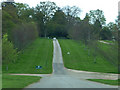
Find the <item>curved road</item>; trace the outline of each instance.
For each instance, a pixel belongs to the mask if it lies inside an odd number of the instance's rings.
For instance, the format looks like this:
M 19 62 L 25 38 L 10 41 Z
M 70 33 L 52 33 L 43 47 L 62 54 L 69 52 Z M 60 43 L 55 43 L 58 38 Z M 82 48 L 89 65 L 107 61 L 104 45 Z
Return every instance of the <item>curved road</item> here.
M 77 73 L 71 71 L 65 68 L 63 62 L 61 49 L 59 44 L 58 40 L 53 40 L 54 47 L 53 58 L 53 72 L 52 74 L 47 76 L 43 76 L 41 80 L 39 82 L 35 83 L 32 84 L 26 87 L 27 88 L 117 88 L 117 86 L 112 86 L 99 83 L 95 82 L 92 82 L 84 79 L 96 78 L 100 77 L 99 73 L 98 75 L 94 75 L 94 73 L 79 72 Z M 101 77 L 104 77 L 104 75 L 101 75 Z

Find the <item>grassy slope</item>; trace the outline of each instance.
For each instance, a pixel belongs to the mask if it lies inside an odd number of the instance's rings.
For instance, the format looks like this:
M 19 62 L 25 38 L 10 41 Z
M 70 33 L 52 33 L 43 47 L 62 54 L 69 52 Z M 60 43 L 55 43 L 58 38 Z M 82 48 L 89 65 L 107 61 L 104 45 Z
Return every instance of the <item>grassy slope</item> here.
M 99 79 L 87 79 L 90 81 L 99 82 L 100 83 L 112 85 L 120 85 L 120 83 L 118 83 L 118 80 L 111 80 Z
M 105 59 L 103 57 L 99 56 L 97 56 L 97 63 L 93 63 L 94 59 L 94 56 L 92 55 L 88 56 L 88 54 L 87 50 L 83 49 L 86 47 L 82 44 L 80 44 L 72 40 L 59 40 L 62 50 L 63 58 L 65 67 L 72 69 L 81 70 L 89 71 L 100 72 L 108 72 L 117 73 L 117 68 L 116 68 Z M 67 54 L 68 50 L 70 53 L 70 55 Z
M 111 63 L 115 64 L 116 66 L 118 66 L 118 45 L 117 42 L 114 42 L 113 45 L 108 45 L 109 44 L 101 43 L 101 42 L 98 42 L 100 49 L 103 50 L 106 54 L 107 57 L 109 57 L 109 59 Z M 110 42 L 110 41 L 109 41 Z M 109 56 L 110 56 L 110 57 Z
M 52 73 L 52 58 L 53 52 L 52 54 L 53 49 L 53 45 L 52 40 L 48 39 L 41 39 L 39 38 L 36 40 L 29 46 L 24 50 L 24 53 L 19 55 L 19 60 L 15 63 L 14 64 L 12 63 L 9 64 L 9 70 L 7 71 L 6 72 L 5 65 L 3 65 L 3 73 L 32 73 L 30 74 L 35 73 L 33 74 L 37 73 L 35 74 L 40 73 Z M 42 69 L 36 70 L 36 66 L 38 65 L 42 66 Z
M 41 77 L 33 76 L 16 76 L 8 75 L 4 74 L 2 80 L 2 88 L 23 88 L 34 82 L 35 82 L 39 81 Z

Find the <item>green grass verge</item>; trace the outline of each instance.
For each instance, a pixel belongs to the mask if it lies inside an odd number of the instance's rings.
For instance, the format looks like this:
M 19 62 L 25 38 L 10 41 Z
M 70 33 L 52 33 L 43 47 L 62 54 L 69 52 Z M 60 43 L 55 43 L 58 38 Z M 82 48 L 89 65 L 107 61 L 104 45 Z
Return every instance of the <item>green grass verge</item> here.
M 88 57 L 88 51 L 85 49 L 85 45 L 81 43 L 77 43 L 77 42 L 73 40 L 69 40 L 65 39 L 67 40 L 60 39 L 59 41 L 62 51 L 63 58 L 65 67 L 66 67 L 70 69 L 82 70 L 89 71 L 97 72 L 112 73 L 118 73 L 117 69 L 118 68 L 114 66 L 103 57 L 102 57 L 99 55 L 97 55 L 96 62 L 98 63 L 94 63 L 94 57 L 91 53 Z M 67 54 L 67 52 L 70 52 L 70 55 Z
M 16 75 L 18 76 L 12 75 L 10 75 L 4 74 L 2 78 L 2 88 L 23 88 L 29 85 L 30 84 L 31 84 L 40 80 L 41 77 L 35 76 L 20 76 Z
M 120 83 L 117 82 L 120 80 L 112 80 L 100 79 L 88 79 L 86 80 L 97 82 L 110 85 L 120 85 Z
M 3 69 L 3 73 L 25 73 L 36 74 L 43 73 L 45 74 L 52 73 L 52 64 L 53 48 L 53 44 L 51 39 L 41 39 L 39 38 L 36 40 L 30 45 L 25 49 L 23 55 L 21 52 L 18 59 L 16 62 L 17 63 L 9 63 L 8 66 L 9 68 L 7 72 L 6 70 L 6 64 L 3 64 L 2 69 Z M 39 66 L 37 65 L 42 66 L 42 69 L 36 70 L 36 66 Z

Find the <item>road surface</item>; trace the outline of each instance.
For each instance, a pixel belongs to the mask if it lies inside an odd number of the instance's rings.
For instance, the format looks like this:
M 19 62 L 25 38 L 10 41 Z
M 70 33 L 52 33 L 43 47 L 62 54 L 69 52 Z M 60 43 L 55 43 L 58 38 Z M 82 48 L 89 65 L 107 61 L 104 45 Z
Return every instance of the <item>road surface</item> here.
M 104 75 L 98 73 L 98 74 L 83 72 L 74 72 L 65 68 L 64 65 L 62 55 L 61 49 L 59 43 L 57 39 L 55 40 L 53 40 L 54 47 L 53 58 L 53 73 L 51 75 L 43 76 L 41 80 L 40 78 L 40 81 L 36 83 L 34 83 L 26 87 L 27 88 L 117 88 L 117 86 L 112 86 L 99 83 L 95 82 L 92 82 L 85 79 L 96 78 L 104 77 L 106 75 L 102 74 Z

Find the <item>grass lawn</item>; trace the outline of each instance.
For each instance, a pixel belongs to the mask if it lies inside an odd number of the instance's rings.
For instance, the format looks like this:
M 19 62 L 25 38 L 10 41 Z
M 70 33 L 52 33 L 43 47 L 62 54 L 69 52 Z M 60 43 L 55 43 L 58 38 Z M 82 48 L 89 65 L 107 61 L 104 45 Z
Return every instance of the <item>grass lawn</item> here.
M 36 74 L 43 73 L 45 74 L 52 73 L 52 65 L 53 49 L 53 44 L 51 39 L 41 39 L 39 38 L 36 40 L 30 45 L 25 49 L 24 48 L 24 53 L 22 54 L 21 52 L 18 59 L 16 63 L 10 63 L 8 64 L 8 68 L 9 68 L 7 72 L 6 70 L 6 66 L 4 63 L 2 69 L 3 69 L 3 73 L 23 73 Z M 42 69 L 36 70 L 36 66 L 39 66 L 37 65 L 42 66 Z
M 111 80 L 99 79 L 88 79 L 86 80 L 97 82 L 110 85 L 120 85 L 120 83 L 117 82 L 120 80 Z
M 99 42 L 98 41 L 99 48 L 105 53 L 101 53 L 105 58 L 106 56 L 107 61 L 108 60 L 116 66 L 118 66 L 118 46 L 117 42 L 113 42 L 115 43 L 112 45 L 107 44 Z
M 32 83 L 39 81 L 41 77 L 35 76 L 20 76 L 10 75 L 4 74 L 2 78 L 2 88 L 23 88 L 27 86 Z
M 80 43 L 75 42 L 77 41 L 71 40 L 65 39 L 67 40 L 60 39 L 59 41 L 62 51 L 63 58 L 64 62 L 64 66 L 70 69 L 82 70 L 89 71 L 97 72 L 112 73 L 118 73 L 117 69 L 118 68 L 114 66 L 103 57 L 102 57 L 99 55 L 97 55 L 96 62 L 98 63 L 94 63 L 94 57 L 91 53 L 88 57 L 88 50 L 85 49 L 85 45 Z M 67 54 L 67 52 L 70 52 L 70 54 Z

